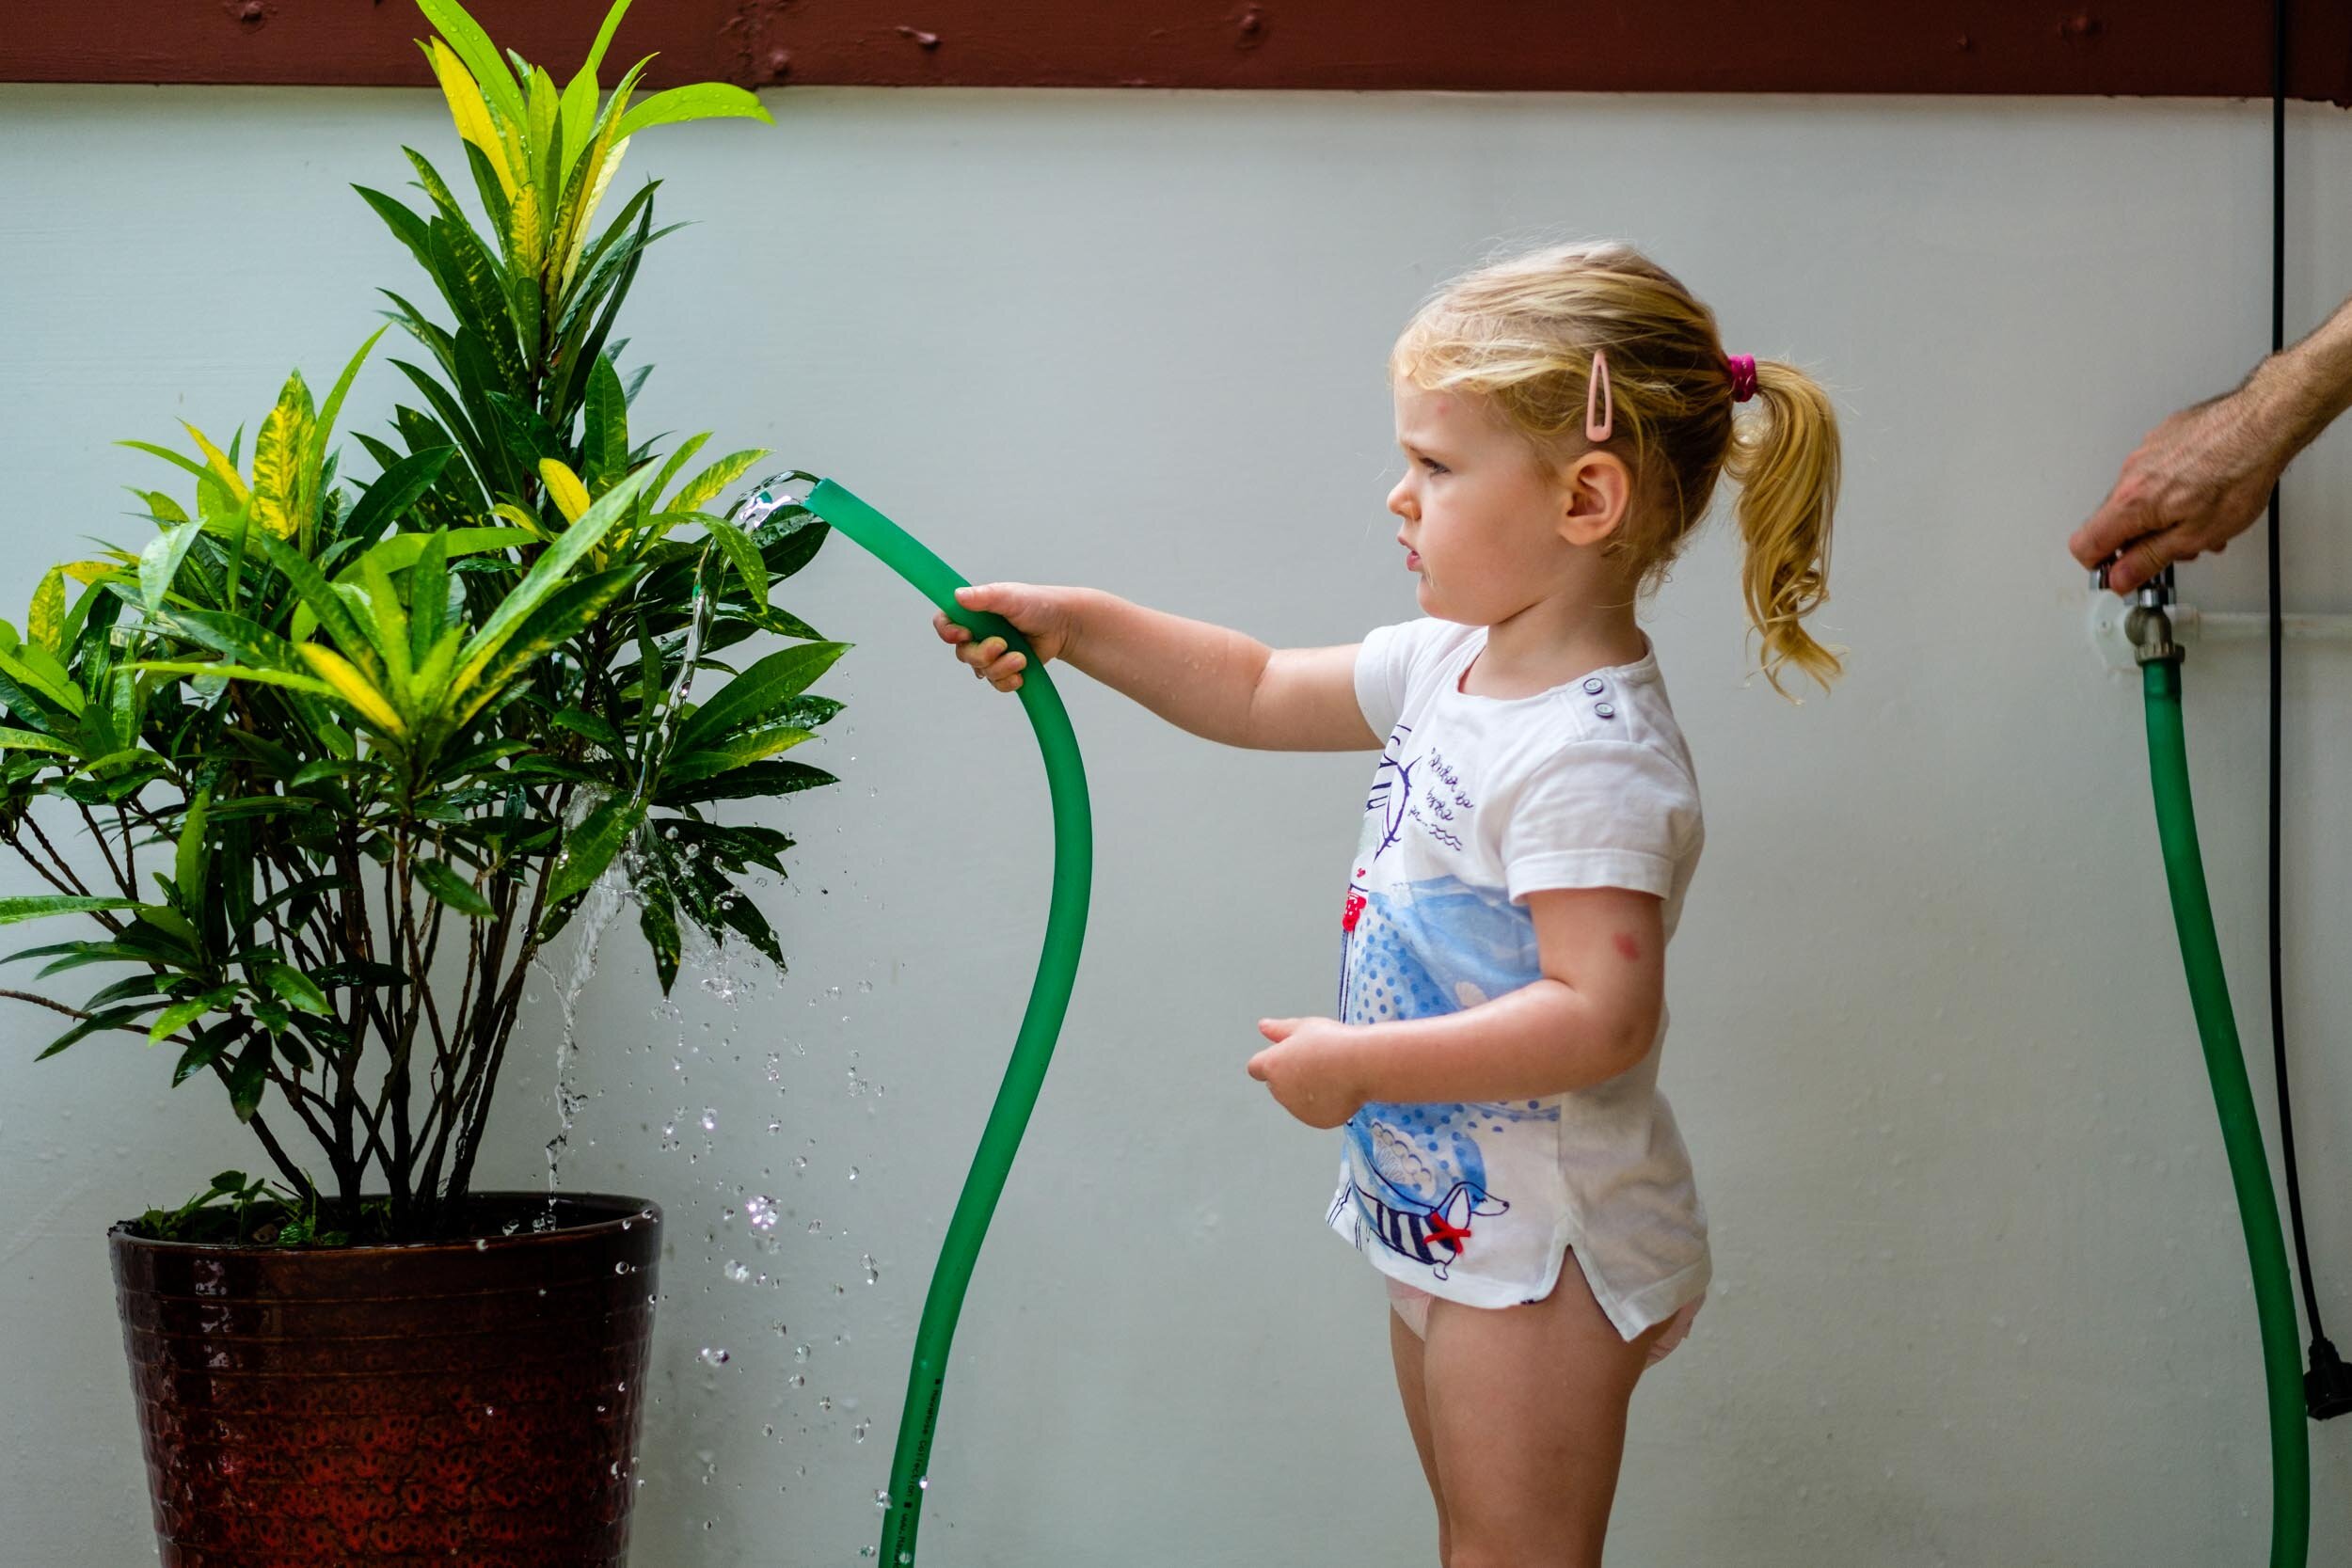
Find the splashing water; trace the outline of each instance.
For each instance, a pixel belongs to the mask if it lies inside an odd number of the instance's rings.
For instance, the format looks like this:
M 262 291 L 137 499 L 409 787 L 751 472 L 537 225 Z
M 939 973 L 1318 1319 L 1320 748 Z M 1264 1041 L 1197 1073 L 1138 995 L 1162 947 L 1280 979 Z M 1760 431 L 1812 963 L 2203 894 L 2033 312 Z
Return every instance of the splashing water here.
M 532 961 L 555 987 L 563 1023 L 556 1052 L 555 1088 L 560 1129 L 547 1145 L 549 1192 L 558 1190 L 561 1164 L 584 1097 L 577 1090 L 574 1073 L 577 1053 L 579 1000 L 595 974 L 603 937 L 642 879 L 646 860 L 633 844 L 616 858 L 585 896 L 578 921 L 579 934 L 568 974 L 559 976 L 542 951 Z M 654 744 L 648 748 L 641 764 L 635 801 L 641 808 L 649 799 L 655 770 L 674 744 L 681 704 L 696 673 L 707 631 L 716 607 L 716 596 L 707 591 L 707 578 L 715 546 L 706 545 L 696 562 L 690 613 L 679 666 L 665 699 Z M 605 800 L 600 793 L 585 789 L 573 799 L 564 824 L 566 834 Z M 713 1124 L 712 1113 L 705 1112 L 706 1130 Z M 640 841 L 649 828 L 640 827 Z
M 598 952 L 605 932 L 628 899 L 629 886 L 626 869 L 617 864 L 597 880 L 586 895 L 579 920 L 580 933 L 567 975 L 559 976 L 542 950 L 532 961 L 554 985 L 561 1019 L 555 1066 L 555 1095 L 559 1117 L 559 1130 L 547 1145 L 548 1192 L 558 1190 L 561 1165 L 583 1099 L 576 1085 L 579 1001 L 596 973 Z

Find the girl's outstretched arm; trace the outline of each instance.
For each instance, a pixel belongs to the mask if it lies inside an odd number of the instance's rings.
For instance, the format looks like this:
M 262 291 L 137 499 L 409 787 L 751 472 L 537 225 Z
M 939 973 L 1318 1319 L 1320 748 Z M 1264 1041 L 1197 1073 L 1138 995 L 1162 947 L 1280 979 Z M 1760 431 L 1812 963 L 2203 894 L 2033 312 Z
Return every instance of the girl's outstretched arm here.
M 1272 1043 L 1250 1060 L 1249 1069 L 1293 1115 L 1313 1126 L 1337 1126 L 1366 1102 L 1503 1101 L 1559 1094 L 1601 1083 L 1633 1067 L 1653 1048 L 1663 1003 L 1662 903 L 1656 895 L 1621 889 L 1536 891 L 1526 898 L 1538 939 L 1543 977 L 1515 991 L 1450 1014 L 1356 1026 L 1324 1019 L 1262 1020 L 1260 1029 Z
M 1011 622 L 1048 662 L 1057 657 L 1192 734 L 1235 747 L 1289 751 L 1370 750 L 1382 744 L 1362 717 L 1354 690 L 1355 645 L 1279 651 L 1237 631 L 1147 609 L 1097 590 L 998 582 L 959 590 L 959 602 L 970 609 L 993 611 Z M 956 648 L 957 657 L 1003 691 L 1018 690 L 1024 659 L 994 638 L 975 642 L 970 632 L 940 615 L 933 621 L 939 636 Z

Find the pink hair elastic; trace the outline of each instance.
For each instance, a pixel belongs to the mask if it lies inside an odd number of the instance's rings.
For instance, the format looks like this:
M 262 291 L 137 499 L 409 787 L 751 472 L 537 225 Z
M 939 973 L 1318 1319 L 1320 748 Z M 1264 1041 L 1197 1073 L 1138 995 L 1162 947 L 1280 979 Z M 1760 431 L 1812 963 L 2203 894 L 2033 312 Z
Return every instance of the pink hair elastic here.
M 1756 361 L 1752 356 L 1730 356 L 1724 361 L 1731 379 L 1732 397 L 1735 403 L 1744 403 L 1754 395 L 1757 387 Z
M 1613 390 L 1609 378 L 1605 352 L 1596 349 L 1593 354 L 1591 370 L 1588 379 L 1588 394 L 1585 435 L 1589 442 L 1598 445 L 1610 439 L 1613 432 Z

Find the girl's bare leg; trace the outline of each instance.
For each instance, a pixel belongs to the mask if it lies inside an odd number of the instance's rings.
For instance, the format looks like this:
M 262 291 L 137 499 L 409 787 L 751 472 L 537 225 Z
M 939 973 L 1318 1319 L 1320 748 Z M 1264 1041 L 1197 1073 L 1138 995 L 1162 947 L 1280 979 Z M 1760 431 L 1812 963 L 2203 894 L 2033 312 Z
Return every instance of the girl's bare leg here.
M 1598 1568 L 1622 1454 L 1629 1397 L 1663 1323 L 1628 1343 L 1601 1312 L 1572 1257 L 1549 1297 L 1541 1303 L 1496 1310 L 1434 1301 L 1420 1369 L 1437 1492 L 1447 1528 L 1446 1568 Z
M 1408 1327 L 1395 1309 L 1386 1313 L 1398 1387 L 1412 1437 L 1431 1490 L 1437 1515 L 1440 1566 L 1452 1563 L 1450 1531 L 1444 1493 L 1439 1481 L 1423 1383 L 1424 1341 Z

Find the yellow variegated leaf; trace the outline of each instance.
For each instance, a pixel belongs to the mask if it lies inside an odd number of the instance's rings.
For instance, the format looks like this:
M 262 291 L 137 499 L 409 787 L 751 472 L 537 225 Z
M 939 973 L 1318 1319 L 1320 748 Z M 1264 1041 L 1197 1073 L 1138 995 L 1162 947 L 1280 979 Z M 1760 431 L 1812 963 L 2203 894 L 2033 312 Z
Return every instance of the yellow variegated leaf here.
M 525 509 L 511 502 L 502 502 L 493 508 L 494 515 L 516 525 L 536 538 L 544 540 L 549 536 L 539 519 Z
M 255 442 L 252 488 L 255 519 L 275 537 L 291 540 L 309 519 L 306 477 L 302 470 L 315 420 L 310 394 L 298 371 L 288 381 L 277 404 L 264 420 Z
M 568 522 L 576 522 L 588 509 L 592 501 L 582 482 L 562 462 L 550 458 L 540 460 L 539 471 L 551 498 Z
M 535 183 L 522 185 L 511 208 L 508 242 L 509 263 L 518 275 L 534 278 L 539 275 L 545 253 L 544 215 L 539 198 L 538 188 Z
M 381 692 L 355 666 L 331 650 L 312 641 L 295 644 L 298 652 L 319 676 L 332 686 L 341 698 L 381 732 L 395 736 L 405 735 L 405 723 Z
M 67 564 L 60 569 L 77 582 L 87 585 L 91 584 L 119 568 L 116 562 L 95 561 L 85 561 Z
M 697 512 L 769 453 L 764 450 L 755 449 L 733 453 L 713 463 L 684 486 L 662 510 L 666 512 Z
M 249 492 L 244 481 L 225 454 L 200 430 L 183 420 L 183 424 L 205 456 L 212 472 L 219 480 L 235 504 L 242 506 L 248 499 Z
M 508 144 L 492 119 L 478 84 L 453 53 L 437 37 L 425 44 L 425 51 L 451 107 L 460 137 L 479 148 L 485 154 L 508 199 L 515 196 L 518 184 L 510 165 Z
M 64 587 L 65 567 L 54 567 L 41 578 L 32 598 L 27 622 L 27 635 L 31 641 L 54 652 L 59 651 L 67 607 Z
M 604 196 L 629 143 L 627 137 L 612 141 L 577 207 L 568 215 L 566 247 L 560 287 L 568 288 L 589 241 L 593 215 Z M 588 156 L 596 157 L 607 142 L 604 136 L 589 149 Z

